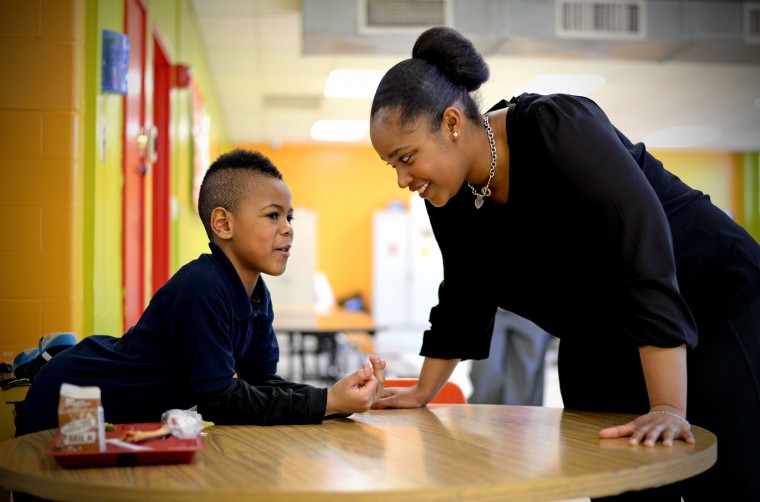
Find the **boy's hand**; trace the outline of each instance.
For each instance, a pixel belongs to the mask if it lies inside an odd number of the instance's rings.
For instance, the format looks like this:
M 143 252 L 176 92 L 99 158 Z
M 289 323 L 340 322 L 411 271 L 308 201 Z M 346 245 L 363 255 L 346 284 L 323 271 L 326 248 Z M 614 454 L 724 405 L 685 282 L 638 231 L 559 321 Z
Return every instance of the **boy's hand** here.
M 356 412 L 364 412 L 370 409 L 372 405 L 379 397 L 383 391 L 384 377 L 384 370 L 387 362 L 376 355 L 371 355 L 369 361 L 364 362 L 363 368 L 345 377 L 336 383 L 332 388 L 328 389 L 325 417 L 338 415 L 344 417 Z

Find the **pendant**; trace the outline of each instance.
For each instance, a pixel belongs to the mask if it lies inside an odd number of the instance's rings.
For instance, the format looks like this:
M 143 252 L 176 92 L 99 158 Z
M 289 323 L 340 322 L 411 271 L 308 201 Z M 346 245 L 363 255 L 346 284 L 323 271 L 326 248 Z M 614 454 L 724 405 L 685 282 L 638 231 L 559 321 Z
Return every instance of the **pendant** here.
M 482 206 L 484 202 L 484 201 L 482 197 L 476 197 L 474 204 L 476 208 L 476 209 L 480 209 Z

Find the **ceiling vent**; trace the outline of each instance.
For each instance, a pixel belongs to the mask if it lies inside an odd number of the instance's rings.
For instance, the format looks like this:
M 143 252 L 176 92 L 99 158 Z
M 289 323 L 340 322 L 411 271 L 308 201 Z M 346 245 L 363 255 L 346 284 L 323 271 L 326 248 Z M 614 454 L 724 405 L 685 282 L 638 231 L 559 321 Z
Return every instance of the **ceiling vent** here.
M 640 40 L 646 38 L 645 13 L 646 1 L 624 0 L 609 0 L 605 1 L 585 0 L 555 0 L 556 35 L 560 38 L 589 39 L 622 40 Z
M 451 15 L 450 0 L 358 0 L 359 32 L 368 34 L 389 33 L 395 33 L 409 31 L 419 32 L 420 30 L 434 26 L 451 25 Z
M 634 60 L 668 62 L 739 64 L 760 65 L 759 0 L 587 0 L 301 0 L 303 11 L 303 32 L 302 49 L 306 55 L 400 55 L 409 53 L 420 33 L 430 26 L 449 25 L 466 35 L 485 56 Z
M 760 3 L 746 3 L 744 6 L 744 39 L 745 43 L 755 45 L 760 44 Z

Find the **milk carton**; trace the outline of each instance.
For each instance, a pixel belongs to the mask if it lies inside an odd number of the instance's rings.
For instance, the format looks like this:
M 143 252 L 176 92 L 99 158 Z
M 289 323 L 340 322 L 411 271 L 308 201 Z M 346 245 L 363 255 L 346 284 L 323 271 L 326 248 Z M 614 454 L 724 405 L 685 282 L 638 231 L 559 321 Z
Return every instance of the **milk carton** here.
M 58 414 L 61 450 L 70 452 L 85 451 L 105 451 L 106 445 L 105 441 L 104 414 L 101 402 L 101 391 L 98 386 L 84 387 L 63 383 L 60 390 Z

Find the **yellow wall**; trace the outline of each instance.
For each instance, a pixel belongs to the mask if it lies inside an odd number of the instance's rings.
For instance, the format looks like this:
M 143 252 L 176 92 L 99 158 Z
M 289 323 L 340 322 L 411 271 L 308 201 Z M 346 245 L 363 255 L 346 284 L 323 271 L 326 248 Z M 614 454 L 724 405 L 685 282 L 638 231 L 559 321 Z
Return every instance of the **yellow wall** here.
M 0 354 L 5 359 L 34 344 L 44 332 L 69 330 L 80 331 L 82 319 L 82 234 L 81 220 L 83 136 L 83 71 L 85 2 L 81 1 L 3 2 L 0 18 L 0 66 L 4 75 L 0 96 L 0 169 L 3 181 L 0 185 L 0 232 L 4 236 L 0 245 Z
M 663 162 L 665 168 L 675 174 L 693 188 L 700 190 L 710 196 L 713 203 L 731 215 L 739 224 L 743 223 L 743 216 L 740 205 L 738 180 L 742 162 L 741 155 L 722 152 L 714 152 L 652 151 L 653 155 Z

